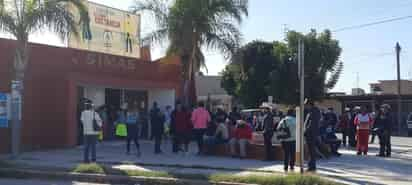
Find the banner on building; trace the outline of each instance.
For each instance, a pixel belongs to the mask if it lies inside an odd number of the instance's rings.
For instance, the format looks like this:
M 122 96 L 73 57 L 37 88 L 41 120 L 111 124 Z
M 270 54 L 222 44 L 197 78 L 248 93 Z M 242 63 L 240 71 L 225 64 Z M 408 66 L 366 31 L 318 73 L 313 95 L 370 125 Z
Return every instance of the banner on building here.
M 136 58 L 140 58 L 140 15 L 133 14 L 129 12 L 116 9 L 90 2 L 84 1 L 85 4 L 88 8 L 90 20 L 90 29 L 84 28 L 79 25 L 78 29 L 79 31 L 79 37 L 75 37 L 72 33 L 68 40 L 68 47 L 73 48 L 98 52 L 101 52 L 109 54 Z M 76 20 L 79 20 L 79 12 L 74 8 L 69 6 L 69 10 L 75 15 Z
M 0 128 L 7 128 L 8 126 L 9 119 L 10 115 L 10 111 L 9 97 L 8 95 L 4 93 L 0 93 Z

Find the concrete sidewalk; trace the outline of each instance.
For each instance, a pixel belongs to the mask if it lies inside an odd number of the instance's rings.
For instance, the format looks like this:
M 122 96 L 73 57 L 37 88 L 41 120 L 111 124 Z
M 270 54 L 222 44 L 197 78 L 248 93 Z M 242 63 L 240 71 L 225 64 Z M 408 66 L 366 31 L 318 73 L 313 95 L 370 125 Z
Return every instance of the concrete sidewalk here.
M 188 155 L 176 154 L 171 154 L 171 143 L 163 143 L 163 150 L 164 154 L 158 155 L 153 155 L 153 143 L 150 141 L 141 141 L 142 156 L 139 158 L 134 155 L 126 155 L 124 142 L 107 142 L 98 145 L 98 162 L 110 164 L 115 168 L 124 169 L 147 170 L 165 171 L 169 172 L 189 174 L 204 174 L 227 173 L 239 174 L 246 173 L 258 173 L 255 171 L 267 171 L 283 173 L 283 164 L 281 161 L 273 162 L 266 162 L 254 160 L 242 160 L 223 157 L 201 156 L 195 155 L 196 149 L 195 144 L 191 145 L 191 150 Z M 319 161 L 319 169 L 318 174 L 340 180 L 352 184 L 392 184 L 397 185 L 410 184 L 412 178 L 410 175 L 412 171 L 412 162 L 409 157 L 402 154 L 410 148 L 395 147 L 393 158 L 379 158 L 374 156 L 377 151 L 376 145 L 372 145 L 368 156 L 356 156 L 355 151 L 348 149 L 340 150 L 344 154 L 342 157 Z M 17 162 L 34 166 L 49 166 L 67 168 L 73 168 L 78 164 L 82 162 L 82 148 L 78 147 L 71 149 L 36 152 L 24 153 Z M 128 166 L 123 164 L 128 162 Z M 209 167 L 209 169 L 204 168 Z

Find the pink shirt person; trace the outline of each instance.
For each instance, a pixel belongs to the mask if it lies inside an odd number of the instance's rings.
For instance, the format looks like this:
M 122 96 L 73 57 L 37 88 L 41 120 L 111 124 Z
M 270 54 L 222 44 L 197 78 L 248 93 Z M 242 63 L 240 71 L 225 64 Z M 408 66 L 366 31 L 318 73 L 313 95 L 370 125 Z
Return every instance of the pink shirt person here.
M 197 107 L 192 113 L 191 121 L 193 122 L 194 129 L 203 129 L 207 128 L 207 125 L 210 120 L 211 120 L 209 112 L 203 107 Z

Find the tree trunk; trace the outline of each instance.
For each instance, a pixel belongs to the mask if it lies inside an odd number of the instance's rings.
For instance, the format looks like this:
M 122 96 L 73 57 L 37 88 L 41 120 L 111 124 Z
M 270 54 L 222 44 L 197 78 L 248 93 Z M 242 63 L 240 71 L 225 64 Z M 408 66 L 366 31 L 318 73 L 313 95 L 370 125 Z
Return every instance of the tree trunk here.
M 28 44 L 27 40 L 23 41 L 17 41 L 16 52 L 14 58 L 14 79 L 11 84 L 11 117 L 12 139 L 12 147 L 11 145 L 12 157 L 14 158 L 18 157 L 21 147 L 21 124 L 23 101 L 24 83 L 24 77 L 28 63 L 28 57 L 29 53 Z
M 190 87 L 190 69 L 189 71 L 190 66 L 189 62 L 189 58 L 187 55 L 183 55 L 181 56 L 182 68 L 182 77 L 183 81 L 182 88 L 182 94 L 180 98 L 180 101 L 181 99 L 183 105 L 188 108 L 190 107 L 189 89 Z

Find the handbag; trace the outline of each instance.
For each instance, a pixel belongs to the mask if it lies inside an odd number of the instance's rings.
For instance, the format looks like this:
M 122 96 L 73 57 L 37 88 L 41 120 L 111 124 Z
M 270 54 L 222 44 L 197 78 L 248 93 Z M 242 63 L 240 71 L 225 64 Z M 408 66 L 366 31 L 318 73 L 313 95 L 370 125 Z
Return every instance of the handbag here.
M 126 137 L 127 135 L 127 128 L 125 124 L 123 123 L 118 123 L 116 126 L 116 136 L 122 137 Z
M 96 119 L 95 118 L 95 113 L 93 110 L 93 127 L 94 131 L 101 131 L 101 128 L 98 124 Z
M 284 126 L 286 127 L 280 129 L 281 132 L 282 130 L 282 134 L 278 135 L 277 138 L 280 139 L 287 139 L 291 137 L 291 135 L 290 130 L 288 126 Z

